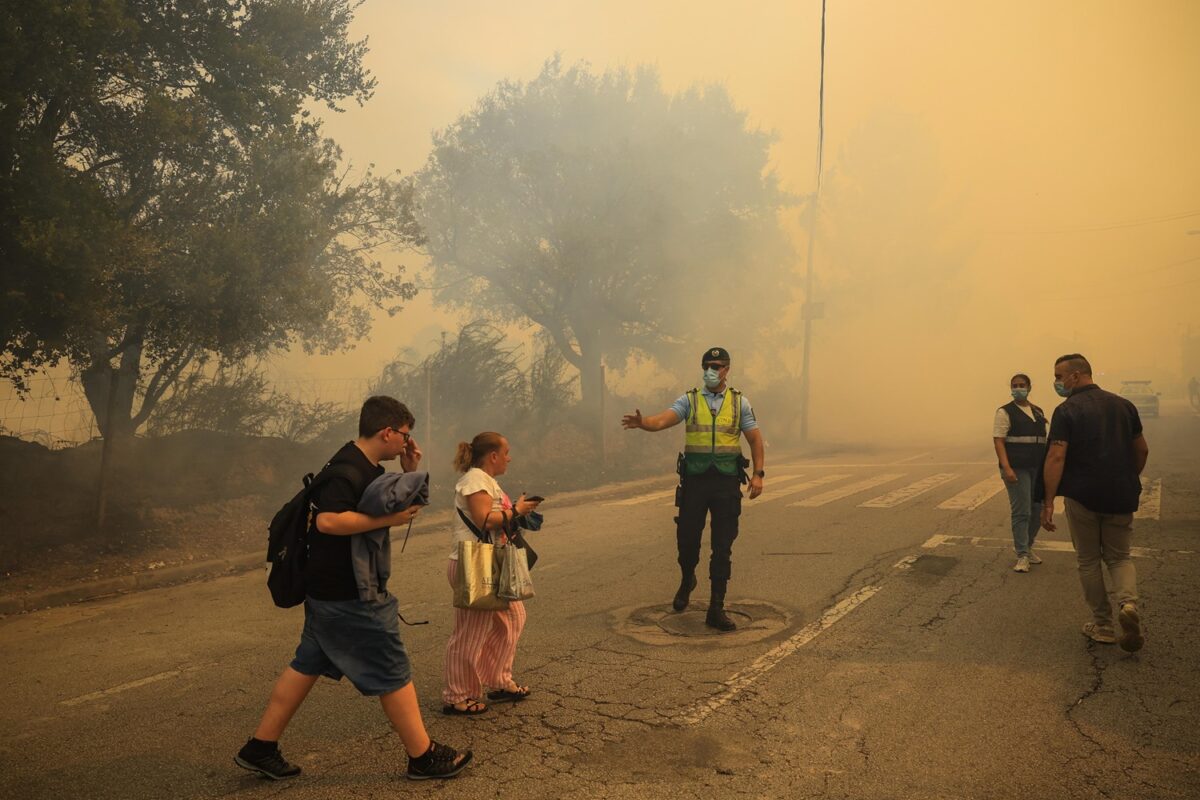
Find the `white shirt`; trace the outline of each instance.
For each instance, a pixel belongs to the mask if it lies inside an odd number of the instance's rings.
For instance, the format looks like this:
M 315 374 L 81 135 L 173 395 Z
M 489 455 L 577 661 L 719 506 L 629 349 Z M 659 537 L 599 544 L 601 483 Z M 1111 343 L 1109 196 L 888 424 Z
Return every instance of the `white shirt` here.
M 470 518 L 470 512 L 467 500 L 468 497 L 481 491 L 487 492 L 492 499 L 491 511 L 496 512 L 512 509 L 513 505 L 508 495 L 504 493 L 496 479 L 478 467 L 472 467 L 458 481 L 455 486 L 455 506 Z M 453 560 L 457 560 L 457 543 L 461 541 L 476 541 L 476 538 L 456 512 L 452 522 L 452 549 L 449 557 Z
M 993 430 L 993 438 L 1003 438 L 1007 436 L 1011 426 L 1010 420 L 1008 414 L 1003 407 L 997 409 L 994 419 Z M 1022 406 L 1018 403 L 1017 407 L 1021 409 L 1030 419 L 1036 420 L 1032 406 Z

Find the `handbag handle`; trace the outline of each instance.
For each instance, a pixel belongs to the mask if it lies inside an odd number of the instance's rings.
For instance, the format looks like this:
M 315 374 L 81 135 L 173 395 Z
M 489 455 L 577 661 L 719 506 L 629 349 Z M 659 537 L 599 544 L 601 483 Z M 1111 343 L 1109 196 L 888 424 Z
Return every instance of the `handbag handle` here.
M 476 526 L 473 522 L 462 510 L 456 506 L 456 510 L 462 520 L 467 527 L 476 537 L 480 541 L 486 543 L 491 543 L 491 536 Z M 486 528 L 487 520 L 492 512 L 490 509 L 485 516 L 484 525 Z

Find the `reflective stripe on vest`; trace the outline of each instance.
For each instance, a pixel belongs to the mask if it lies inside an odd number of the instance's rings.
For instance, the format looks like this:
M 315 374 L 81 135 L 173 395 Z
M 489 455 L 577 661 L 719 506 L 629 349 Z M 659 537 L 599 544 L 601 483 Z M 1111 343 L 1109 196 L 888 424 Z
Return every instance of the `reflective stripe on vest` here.
M 696 388 L 688 393 L 691 409 L 691 413 L 687 421 L 684 452 L 689 474 L 698 474 L 713 466 L 725 474 L 737 474 L 741 455 L 740 439 L 741 393 L 727 387 L 715 419 L 707 402 Z
M 1031 444 L 1043 444 L 1047 443 L 1048 439 L 1042 436 L 1007 436 L 1004 441 L 1008 443 Z

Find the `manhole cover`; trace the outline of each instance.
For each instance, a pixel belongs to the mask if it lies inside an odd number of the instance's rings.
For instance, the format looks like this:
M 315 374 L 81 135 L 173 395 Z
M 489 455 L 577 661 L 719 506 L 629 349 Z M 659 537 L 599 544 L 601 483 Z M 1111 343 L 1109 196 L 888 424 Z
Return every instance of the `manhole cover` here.
M 672 613 L 661 616 L 657 622 L 658 626 L 670 634 L 680 636 L 721 636 L 722 632 L 705 625 L 707 608 L 697 609 L 690 607 L 682 613 Z M 752 615 L 736 608 L 731 607 L 726 609 L 727 616 L 737 624 L 739 630 L 746 630 L 754 621 Z
M 647 607 L 618 609 L 614 613 L 614 627 L 618 632 L 645 643 L 659 645 L 697 644 L 707 646 L 743 645 L 769 637 L 785 629 L 790 623 L 790 614 L 783 609 L 764 601 L 750 600 L 740 600 L 726 603 L 725 612 L 739 626 L 733 632 L 721 632 L 705 625 L 707 602 L 693 602 L 685 612 L 675 612 L 669 603 Z

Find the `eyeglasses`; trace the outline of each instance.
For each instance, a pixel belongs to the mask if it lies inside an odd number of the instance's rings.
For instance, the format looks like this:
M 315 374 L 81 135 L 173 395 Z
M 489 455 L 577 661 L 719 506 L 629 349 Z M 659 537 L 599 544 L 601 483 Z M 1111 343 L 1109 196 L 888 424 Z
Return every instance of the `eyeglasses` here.
M 723 369 L 728 368 L 728 364 L 720 362 L 706 362 L 701 365 L 706 369 L 714 369 L 719 370 Z
M 388 426 L 388 430 L 401 435 L 405 444 L 407 444 L 411 438 L 411 436 L 409 432 L 402 431 L 394 427 Z

